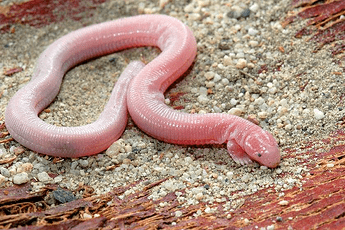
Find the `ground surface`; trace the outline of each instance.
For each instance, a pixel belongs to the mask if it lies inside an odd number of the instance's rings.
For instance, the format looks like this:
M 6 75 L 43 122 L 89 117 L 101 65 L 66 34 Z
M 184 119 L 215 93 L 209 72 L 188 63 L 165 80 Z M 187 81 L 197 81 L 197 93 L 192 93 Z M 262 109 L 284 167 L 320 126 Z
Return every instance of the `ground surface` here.
M 0 147 L 0 185 L 3 189 L 0 195 L 0 226 L 13 227 L 24 225 L 64 224 L 68 227 L 92 223 L 96 226 L 128 226 L 132 228 L 145 225 L 150 227 L 193 228 L 207 225 L 211 228 L 279 228 L 306 229 L 322 227 L 326 229 L 340 229 L 344 224 L 344 154 L 344 102 L 343 31 L 344 11 L 328 13 L 334 15 L 333 29 L 340 32 L 334 36 L 325 29 L 329 44 L 324 41 L 316 29 L 331 26 L 317 22 L 307 27 L 308 21 L 293 17 L 303 8 L 292 9 L 291 2 L 279 1 L 97 1 L 48 1 L 32 0 L 28 1 L 0 1 L 1 56 L 0 111 L 2 137 Z M 3 124 L 3 114 L 9 99 L 24 84 L 29 81 L 37 58 L 47 45 L 68 32 L 87 25 L 143 13 L 161 13 L 176 17 L 191 27 L 198 41 L 198 56 L 189 74 L 171 88 L 165 95 L 173 108 L 192 113 L 220 112 L 236 114 L 254 121 L 271 132 L 278 139 L 282 154 L 282 161 L 279 167 L 273 170 L 257 166 L 238 166 L 230 159 L 222 146 L 186 147 L 167 144 L 156 140 L 144 134 L 130 121 L 121 139 L 106 152 L 93 157 L 78 159 L 55 159 L 35 153 L 11 140 Z M 66 74 L 61 90 L 55 101 L 39 117 L 54 125 L 73 126 L 86 124 L 96 119 L 105 103 L 118 76 L 130 60 L 140 59 L 148 62 L 160 53 L 158 49 L 150 47 L 124 51 L 94 60 L 74 68 Z M 56 186 L 72 192 L 69 197 L 76 199 L 61 209 Z M 328 9 L 344 9 L 344 1 L 334 1 Z M 304 10 L 300 17 L 318 16 Z M 39 192 L 28 197 L 27 190 Z M 12 190 L 13 183 L 22 185 Z M 295 39 L 296 34 L 304 36 Z M 301 1 L 293 1 L 297 6 Z

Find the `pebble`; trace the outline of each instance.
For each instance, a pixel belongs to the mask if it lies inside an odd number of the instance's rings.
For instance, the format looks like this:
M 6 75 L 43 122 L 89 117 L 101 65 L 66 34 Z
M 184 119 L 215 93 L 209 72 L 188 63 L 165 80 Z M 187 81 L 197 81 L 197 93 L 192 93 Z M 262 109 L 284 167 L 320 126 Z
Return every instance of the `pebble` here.
M 26 172 L 31 172 L 33 168 L 33 165 L 30 163 L 25 163 L 23 164 L 19 167 L 17 169 L 17 173 Z
M 117 157 L 118 155 L 121 151 L 124 146 L 123 144 L 123 140 L 121 139 L 118 140 L 111 145 L 106 151 L 106 155 L 107 155 L 112 158 Z
M 278 203 L 278 204 L 282 206 L 286 206 L 290 203 L 288 201 L 284 200 L 283 200 Z
M 219 74 L 215 74 L 213 81 L 214 82 L 216 83 L 220 81 L 222 78 Z
M 42 172 L 37 174 L 37 179 L 41 182 L 46 182 L 52 179 L 48 174 L 47 172 Z
M 248 30 L 248 34 L 252 36 L 256 36 L 254 35 L 258 34 L 259 31 L 253 28 L 249 28 Z
M 230 109 L 228 113 L 233 115 L 240 116 L 242 116 L 240 115 L 244 112 L 240 109 L 238 108 L 234 108 Z
M 275 225 L 273 224 L 268 226 L 265 228 L 268 230 L 274 230 L 275 229 Z
M 202 200 L 204 197 L 205 196 L 201 193 L 199 193 L 195 195 L 195 199 L 198 200 Z
M 0 185 L 6 181 L 6 177 L 5 177 L 2 175 L 0 175 Z
M 259 112 L 258 115 L 259 118 L 262 119 L 266 119 L 268 116 L 267 112 L 263 111 L 264 112 Z
M 223 59 L 223 63 L 225 66 L 229 66 L 233 64 L 233 62 L 232 58 L 226 55 L 225 55 Z
M 214 78 L 215 74 L 214 72 L 209 72 L 205 73 L 205 76 L 207 80 L 212 80 Z
M 259 5 L 256 3 L 253 4 L 253 5 L 248 8 L 253 12 L 257 12 L 259 9 Z
M 201 96 L 198 96 L 197 101 L 198 99 L 198 103 L 199 102 L 202 104 L 207 104 L 209 100 L 207 96 L 203 95 L 199 95 Z
M 10 177 L 11 175 L 8 169 L 3 167 L 0 167 L 0 174 L 4 176 L 5 177 Z
M 86 159 L 82 160 L 84 159 L 80 159 L 79 162 L 80 166 L 83 168 L 87 168 L 89 165 L 89 161 Z
M 13 179 L 13 183 L 15 184 L 19 184 L 17 185 L 27 183 L 29 180 L 28 174 L 25 172 L 24 172 L 14 175 Z
M 87 213 L 83 213 L 83 218 L 86 219 L 91 219 L 92 217 L 92 215 Z
M 325 117 L 324 113 L 316 108 L 314 110 L 314 115 L 315 119 L 320 120 L 324 118 Z
M 246 67 L 247 63 L 247 61 L 245 59 L 241 58 L 237 61 L 236 66 L 237 69 L 242 69 Z
M 176 217 L 181 217 L 183 213 L 180 211 L 176 211 L 175 214 Z
M 252 47 L 257 47 L 259 43 L 256 41 L 252 40 L 247 43 Z

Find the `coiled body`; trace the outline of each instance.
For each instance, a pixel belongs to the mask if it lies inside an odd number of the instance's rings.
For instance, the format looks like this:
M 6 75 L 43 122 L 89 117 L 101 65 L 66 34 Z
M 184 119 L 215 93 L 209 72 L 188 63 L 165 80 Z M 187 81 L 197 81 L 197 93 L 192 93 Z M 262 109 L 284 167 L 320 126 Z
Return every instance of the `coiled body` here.
M 227 142 L 230 155 L 239 163 L 248 163 L 254 160 L 269 167 L 274 167 L 279 164 L 280 156 L 276 142 L 270 134 L 259 127 L 239 117 L 226 114 L 206 114 L 202 115 L 181 113 L 165 106 L 163 93 L 171 84 L 187 70 L 194 60 L 196 53 L 196 41 L 190 29 L 180 21 L 169 16 L 157 15 L 142 15 L 103 23 L 83 28 L 72 32 L 55 41 L 41 54 L 30 82 L 18 91 L 10 101 L 6 110 L 5 117 L 6 126 L 15 140 L 27 147 L 38 152 L 54 156 L 67 157 L 78 157 L 96 154 L 104 150 L 120 137 L 127 123 L 127 109 L 137 126 L 148 134 L 158 139 L 171 143 L 192 145 L 199 144 L 222 143 Z M 161 54 L 145 66 L 140 62 L 131 63 L 124 72 L 115 86 L 111 97 L 104 110 L 97 121 L 88 125 L 77 127 L 58 127 L 45 123 L 36 116 L 56 97 L 63 77 L 67 70 L 79 63 L 94 57 L 100 56 L 128 48 L 141 46 L 155 46 L 161 49 Z

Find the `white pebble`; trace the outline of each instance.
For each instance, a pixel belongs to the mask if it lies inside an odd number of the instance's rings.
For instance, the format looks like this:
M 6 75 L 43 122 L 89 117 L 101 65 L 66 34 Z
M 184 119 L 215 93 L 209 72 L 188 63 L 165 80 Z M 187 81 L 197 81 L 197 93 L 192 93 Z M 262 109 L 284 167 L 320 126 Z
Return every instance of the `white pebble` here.
M 238 100 L 237 100 L 233 98 L 230 100 L 230 104 L 234 106 L 238 103 Z
M 221 80 L 221 76 L 219 74 L 215 74 L 213 81 L 216 82 L 220 81 Z
M 63 180 L 63 176 L 62 175 L 58 175 L 58 176 L 54 178 L 54 182 L 57 183 L 61 182 Z
M 275 87 L 271 87 L 273 88 L 268 89 L 268 93 L 273 94 L 275 94 L 277 92 L 277 88 Z
M 334 167 L 334 164 L 333 163 L 329 163 L 326 165 L 329 169 L 330 168 Z
M 207 96 L 208 92 L 207 94 L 207 88 L 203 87 L 200 87 L 199 90 L 199 94 L 202 95 Z
M 259 118 L 262 119 L 266 119 L 268 115 L 267 112 L 262 111 L 264 112 L 259 112 L 258 115 Z
M 42 173 L 38 173 L 37 176 L 38 180 L 41 182 L 46 182 L 50 180 L 51 178 L 48 174 L 47 172 L 40 172 Z
M 278 204 L 282 206 L 285 206 L 289 204 L 289 202 L 285 200 L 283 200 L 278 203 Z
M 229 84 L 229 80 L 225 78 L 224 77 L 221 81 L 223 85 L 228 85 Z
M 241 109 L 237 108 L 233 108 L 231 109 L 230 109 L 228 113 L 233 115 L 240 116 L 241 115 L 243 111 Z
M 258 46 L 258 42 L 253 40 L 249 41 L 248 43 L 251 47 L 255 47 Z
M 209 88 L 213 88 L 215 86 L 215 82 L 211 81 L 206 81 L 205 84 L 206 87 Z
M 182 216 L 182 212 L 180 211 L 176 211 L 175 214 L 176 217 L 181 217 Z
M 215 74 L 215 73 L 210 71 L 210 72 L 205 73 L 205 78 L 208 80 L 212 80 L 214 78 Z
M 198 200 L 202 200 L 204 196 L 203 195 L 202 193 L 199 193 L 195 195 L 195 199 Z
M 190 4 L 188 4 L 188 5 L 184 7 L 184 11 L 187 13 L 189 13 L 193 11 L 194 7 L 192 3 Z
M 259 31 L 253 28 L 249 28 L 248 30 L 248 34 L 253 36 L 257 34 Z
M 223 60 L 223 64 L 226 66 L 228 66 L 232 65 L 232 58 L 226 55 L 225 55 Z
M 248 8 L 253 12 L 257 12 L 259 8 L 259 5 L 256 3 L 253 4 L 253 5 Z
M 203 95 L 199 95 L 201 96 L 198 96 L 197 101 L 198 99 L 198 102 L 202 103 L 200 104 L 204 104 L 208 103 L 209 99 L 208 100 L 207 96 Z
M 199 0 L 198 3 L 199 6 L 201 7 L 205 7 L 209 5 L 210 4 L 210 0 Z
M 93 216 L 87 213 L 83 213 L 83 218 L 86 219 L 91 219 L 92 217 Z
M 189 15 L 188 19 L 194 21 L 198 21 L 201 17 L 202 16 L 198 13 L 193 13 L 189 14 Z
M 13 183 L 16 184 L 23 184 L 29 181 L 28 174 L 25 172 L 21 172 L 23 173 L 16 174 L 13 178 Z
M 268 230 L 274 230 L 275 229 L 275 225 L 273 224 L 268 226 L 265 228 Z
M 315 119 L 320 120 L 324 118 L 325 117 L 324 113 L 316 108 L 314 110 L 314 115 Z

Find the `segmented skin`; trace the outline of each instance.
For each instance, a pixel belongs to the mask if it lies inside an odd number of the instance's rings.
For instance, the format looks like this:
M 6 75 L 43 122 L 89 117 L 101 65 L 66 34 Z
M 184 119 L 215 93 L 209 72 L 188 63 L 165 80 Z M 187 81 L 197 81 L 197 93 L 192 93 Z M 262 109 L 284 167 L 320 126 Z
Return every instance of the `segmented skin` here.
M 10 101 L 5 112 L 5 120 L 6 126 L 13 138 L 23 145 L 37 152 L 54 156 L 65 157 L 78 157 L 96 154 L 104 150 L 120 137 L 127 124 L 127 110 L 138 127 L 146 133 L 160 140 L 171 143 L 189 145 L 220 143 L 226 143 L 230 155 L 238 163 L 244 164 L 255 161 L 272 168 L 276 167 L 280 161 L 280 153 L 276 142 L 272 135 L 258 126 L 244 119 L 233 115 L 216 113 L 210 114 L 189 114 L 176 111 L 165 105 L 163 92 L 189 68 L 195 58 L 197 50 L 196 41 L 191 30 L 180 21 L 171 17 L 162 15 L 141 15 L 102 23 L 86 27 L 72 32 L 55 41 L 40 55 L 34 72 L 31 81 L 17 92 Z M 88 125 L 76 127 L 59 127 L 43 122 L 37 115 L 52 102 L 58 93 L 64 75 L 70 68 L 88 59 L 104 55 L 128 48 L 142 46 L 157 46 L 162 52 L 157 57 L 146 65 L 140 62 L 130 63 L 115 85 L 110 99 L 97 121 Z

